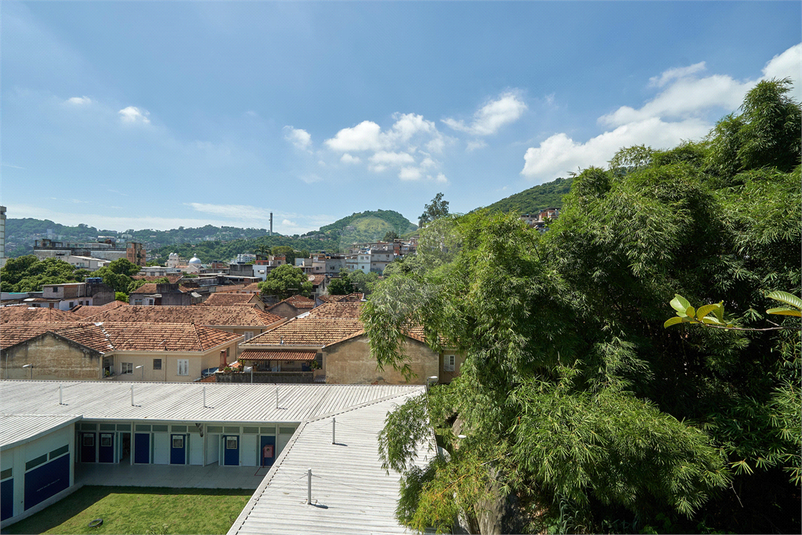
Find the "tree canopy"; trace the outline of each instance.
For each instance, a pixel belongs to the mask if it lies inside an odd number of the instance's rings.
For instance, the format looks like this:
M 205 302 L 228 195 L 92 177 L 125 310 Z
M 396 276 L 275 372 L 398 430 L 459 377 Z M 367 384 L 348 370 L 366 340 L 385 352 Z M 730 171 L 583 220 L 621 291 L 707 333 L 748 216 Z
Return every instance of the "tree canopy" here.
M 403 334 L 409 325 L 423 325 L 430 347 L 457 349 L 465 358 L 460 377 L 401 407 L 389 417 L 379 440 L 385 466 L 402 472 L 402 491 L 397 510 L 399 520 L 416 529 L 449 529 L 459 516 L 479 531 L 623 532 L 798 531 L 802 407 L 800 403 L 800 319 L 789 315 L 772 318 L 795 328 L 764 332 L 697 329 L 689 323 L 663 329 L 675 293 L 695 303 L 726 303 L 733 324 L 745 327 L 763 326 L 765 310 L 777 304 L 765 295 L 778 290 L 800 295 L 799 244 L 802 240 L 799 143 L 782 143 L 799 122 L 799 105 L 786 98 L 788 83 L 767 80 L 748 93 L 740 116 L 725 117 L 706 140 L 660 151 L 638 146 L 620 153 L 608 169 L 589 168 L 575 177 L 559 219 L 543 234 L 531 230 L 515 216 L 483 212 L 439 218 L 422 229 L 417 253 L 377 286 L 362 312 L 372 351 L 380 365 L 404 369 Z M 430 424 L 448 455 L 438 456 L 424 469 L 412 467 L 413 445 L 426 434 Z M 499 527 L 489 520 L 489 504 L 501 501 L 510 505 Z M 738 157 L 731 166 L 718 156 L 722 147 Z M 762 108 L 782 109 L 784 121 L 763 120 L 778 115 Z
M 301 269 L 288 264 L 276 267 L 268 274 L 265 281 L 258 284 L 261 295 L 273 295 L 282 300 L 293 295 L 300 294 L 306 296 L 310 295 L 312 288 L 312 284 L 308 279 Z
M 449 211 L 449 202 L 442 199 L 444 194 L 440 192 L 432 199 L 431 203 L 424 205 L 424 211 L 419 218 L 418 226 L 420 227 L 437 219 L 448 215 Z
M 40 260 L 34 255 L 27 255 L 15 258 L 9 258 L 6 263 L 0 270 L 0 288 L 5 292 L 21 292 L 40 291 L 43 285 L 50 284 L 59 284 L 73 282 L 83 282 L 86 276 L 90 276 L 90 272 L 76 267 L 60 259 L 52 258 Z

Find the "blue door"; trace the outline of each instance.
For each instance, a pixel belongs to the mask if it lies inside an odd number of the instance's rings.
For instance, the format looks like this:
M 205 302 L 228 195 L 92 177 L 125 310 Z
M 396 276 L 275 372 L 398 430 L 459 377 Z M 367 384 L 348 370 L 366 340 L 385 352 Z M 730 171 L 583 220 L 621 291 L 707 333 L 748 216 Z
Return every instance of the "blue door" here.
M 134 462 L 137 464 L 150 464 L 150 433 L 135 433 L 134 456 Z
M 96 447 L 95 443 L 96 433 L 85 433 L 81 433 L 81 462 L 90 463 L 96 462 Z
M 25 473 L 24 508 L 26 510 L 40 503 L 48 498 L 69 487 L 70 465 L 70 455 L 65 455 Z
M 261 457 L 260 466 L 272 466 L 276 457 L 275 446 L 275 436 L 261 436 L 260 451 Z
M 239 437 L 236 435 L 223 435 L 224 445 L 224 465 L 239 466 Z
M 114 433 L 100 433 L 99 456 L 99 462 L 104 463 L 114 463 Z
M 4 480 L 0 485 L 0 520 L 4 520 L 12 516 L 13 516 L 14 492 L 13 478 Z
M 186 464 L 186 435 L 182 434 L 171 434 L 171 447 L 170 464 Z

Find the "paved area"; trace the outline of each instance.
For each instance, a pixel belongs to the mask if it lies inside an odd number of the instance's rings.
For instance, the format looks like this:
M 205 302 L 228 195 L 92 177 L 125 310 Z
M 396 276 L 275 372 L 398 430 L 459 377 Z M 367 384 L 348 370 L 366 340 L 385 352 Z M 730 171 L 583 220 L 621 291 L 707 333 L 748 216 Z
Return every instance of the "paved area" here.
M 217 488 L 240 489 L 256 489 L 269 469 L 262 467 L 234 467 L 215 464 L 204 466 L 148 465 L 108 464 L 78 463 L 75 467 L 75 483 L 87 485 L 187 488 Z

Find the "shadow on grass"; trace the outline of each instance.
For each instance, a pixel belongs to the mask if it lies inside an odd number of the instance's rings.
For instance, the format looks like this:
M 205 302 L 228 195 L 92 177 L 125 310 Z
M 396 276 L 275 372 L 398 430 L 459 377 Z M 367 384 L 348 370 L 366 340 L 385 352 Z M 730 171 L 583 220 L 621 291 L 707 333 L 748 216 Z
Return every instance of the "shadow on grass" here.
M 85 486 L 65 498 L 43 510 L 29 517 L 3 529 L 2 533 L 15 534 L 44 533 L 57 527 L 67 523 L 97 503 L 111 495 L 134 495 L 191 496 L 236 496 L 251 497 L 254 490 L 242 489 L 166 488 L 162 487 L 125 487 Z M 105 531 L 101 528 L 95 531 L 88 527 L 87 532 L 101 533 Z

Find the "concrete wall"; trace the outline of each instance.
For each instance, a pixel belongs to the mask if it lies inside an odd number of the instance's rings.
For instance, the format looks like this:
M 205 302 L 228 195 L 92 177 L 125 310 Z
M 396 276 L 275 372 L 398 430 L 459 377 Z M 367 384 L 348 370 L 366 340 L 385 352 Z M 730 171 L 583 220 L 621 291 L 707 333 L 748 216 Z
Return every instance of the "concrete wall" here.
M 114 355 L 113 367 L 114 373 L 113 380 L 127 382 L 192 382 L 199 378 L 205 369 L 218 367 L 220 363 L 220 347 L 202 354 L 194 353 L 148 352 L 125 352 Z M 236 360 L 237 348 L 234 342 L 222 347 L 229 350 L 226 362 L 230 364 Z M 178 360 L 186 360 L 188 367 L 186 375 L 179 375 Z M 131 363 L 132 373 L 121 374 L 122 363 Z M 161 359 L 160 369 L 155 369 L 154 359 Z M 137 369 L 137 365 L 144 368 Z
M 31 368 L 21 368 L 26 364 L 32 364 L 33 379 L 42 380 L 56 379 L 75 380 L 99 380 L 102 376 L 102 355 L 98 352 L 57 336 L 51 333 L 46 333 L 27 342 L 7 349 L 0 352 L 0 368 L 3 378 L 16 379 L 26 379 L 31 377 Z
M 376 360 L 371 356 L 367 337 L 364 335 L 323 349 L 323 355 L 324 368 L 327 384 L 426 384 L 426 377 L 439 376 L 440 362 L 440 356 L 422 343 L 408 338 L 403 347 L 403 351 L 409 358 L 408 363 L 415 374 L 408 383 L 402 374 L 389 366 L 382 371 L 378 371 Z

